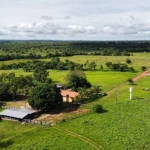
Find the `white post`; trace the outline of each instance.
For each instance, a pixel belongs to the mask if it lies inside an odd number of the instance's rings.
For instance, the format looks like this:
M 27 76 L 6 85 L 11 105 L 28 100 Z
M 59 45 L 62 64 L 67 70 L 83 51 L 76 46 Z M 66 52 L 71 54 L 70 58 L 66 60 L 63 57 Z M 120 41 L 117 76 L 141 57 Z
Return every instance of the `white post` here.
M 130 92 L 130 100 L 132 100 L 132 92 Z
M 133 87 L 131 87 L 129 88 L 130 96 L 130 100 L 132 100 L 132 97 Z

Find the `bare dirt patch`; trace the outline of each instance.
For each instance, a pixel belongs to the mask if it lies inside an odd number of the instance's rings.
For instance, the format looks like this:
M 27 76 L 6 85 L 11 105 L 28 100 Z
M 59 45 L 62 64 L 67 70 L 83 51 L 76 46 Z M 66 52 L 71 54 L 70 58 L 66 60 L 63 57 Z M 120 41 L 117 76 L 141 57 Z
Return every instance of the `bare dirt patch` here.
M 90 109 L 85 109 L 81 110 L 71 111 L 73 112 L 69 111 L 68 113 L 66 109 L 66 112 L 61 112 L 57 114 L 47 113 L 48 114 L 43 114 L 39 117 L 36 119 L 34 120 L 42 121 L 40 120 L 50 121 L 57 120 L 55 121 L 60 120 L 61 120 L 69 118 L 78 117 L 76 116 L 82 115 L 90 111 L 88 110 Z

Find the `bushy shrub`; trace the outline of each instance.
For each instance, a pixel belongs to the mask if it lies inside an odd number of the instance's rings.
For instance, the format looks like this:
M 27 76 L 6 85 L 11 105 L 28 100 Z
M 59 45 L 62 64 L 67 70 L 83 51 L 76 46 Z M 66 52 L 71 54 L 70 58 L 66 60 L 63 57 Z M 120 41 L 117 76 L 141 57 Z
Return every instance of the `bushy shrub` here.
M 92 112 L 97 113 L 103 113 L 104 111 L 103 106 L 99 104 L 95 104 L 94 106 L 93 104 L 92 111 Z

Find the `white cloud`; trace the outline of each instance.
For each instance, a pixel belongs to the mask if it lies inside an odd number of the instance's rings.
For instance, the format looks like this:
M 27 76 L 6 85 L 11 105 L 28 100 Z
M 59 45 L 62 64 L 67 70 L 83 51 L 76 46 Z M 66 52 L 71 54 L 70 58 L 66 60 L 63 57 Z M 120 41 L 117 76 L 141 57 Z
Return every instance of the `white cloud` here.
M 70 19 L 72 18 L 68 15 L 63 18 L 65 19 Z
M 131 15 L 130 18 L 131 20 L 135 20 L 135 17 Z
M 43 19 L 46 20 L 53 20 L 53 17 L 50 17 L 45 15 L 40 17 Z
M 0 38 L 2 39 L 12 38 L 10 39 L 16 38 L 21 39 L 30 37 L 35 38 L 43 38 L 64 39 L 75 39 L 80 40 L 81 38 L 85 40 L 92 36 L 94 40 L 107 40 L 108 37 L 114 39 L 123 39 L 128 40 L 128 38 L 135 39 L 138 37 L 136 36 L 144 37 L 148 39 L 150 38 L 149 32 L 150 14 L 150 0 L 138 0 L 134 1 L 128 0 L 81 0 L 74 0 L 76 1 L 68 0 L 18 0 L 9 0 L 9 4 L 7 0 L 1 0 L 0 11 Z
M 149 21 L 145 21 L 147 22 L 136 24 L 127 24 L 121 25 L 119 24 L 107 25 L 100 31 L 107 34 L 116 35 L 136 35 L 141 34 L 146 35 L 144 34 L 150 33 L 150 23 Z

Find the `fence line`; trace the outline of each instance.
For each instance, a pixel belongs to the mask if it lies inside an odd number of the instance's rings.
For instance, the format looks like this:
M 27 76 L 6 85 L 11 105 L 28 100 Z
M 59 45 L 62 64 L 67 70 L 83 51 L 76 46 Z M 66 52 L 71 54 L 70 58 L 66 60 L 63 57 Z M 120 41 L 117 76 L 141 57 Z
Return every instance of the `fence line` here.
M 13 107 L 5 106 L 1 106 L 1 108 L 8 109 L 12 108 L 17 109 L 21 109 L 18 107 Z
M 62 118 L 64 119 L 58 120 L 54 120 L 50 121 L 40 120 L 41 121 L 37 120 L 25 119 L 22 120 L 23 124 L 27 125 L 25 124 L 29 123 L 37 125 L 53 126 L 54 126 L 60 123 L 62 123 L 66 121 L 70 121 L 69 120 L 84 116 L 85 115 L 90 113 L 90 111 L 86 112 L 84 112 L 84 113 L 72 116 L 66 117 Z
M 41 121 L 37 120 L 25 119 L 22 119 L 22 124 L 27 125 L 25 124 L 29 123 L 33 124 L 38 125 L 53 126 L 66 121 L 80 117 L 90 113 L 90 111 L 86 111 L 88 112 L 83 112 L 78 114 L 66 117 L 64 117 L 60 120 L 54 120 L 50 121 L 40 120 Z M 17 109 L 21 109 L 17 107 L 2 106 L 1 108 L 7 109 L 12 108 Z

